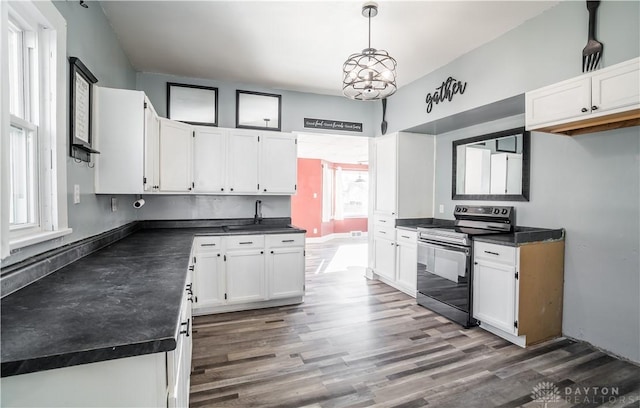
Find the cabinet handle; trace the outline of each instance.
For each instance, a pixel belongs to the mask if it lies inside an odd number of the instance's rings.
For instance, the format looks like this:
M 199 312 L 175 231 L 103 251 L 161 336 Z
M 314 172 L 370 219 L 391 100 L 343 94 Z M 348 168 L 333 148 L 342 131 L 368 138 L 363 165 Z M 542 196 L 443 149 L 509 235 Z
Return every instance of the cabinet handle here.
M 500 254 L 495 252 L 489 251 L 485 251 L 487 250 L 483 251 L 488 254 L 495 255 L 495 256 L 499 256 Z
M 186 337 L 189 337 L 190 319 L 188 319 L 187 322 L 182 322 L 181 325 L 182 326 L 186 325 L 186 328 L 183 332 L 181 329 L 180 334 L 186 334 Z
M 274 251 L 270 251 L 271 254 L 274 254 Z
M 234 191 L 234 188 L 230 188 L 230 191 Z
M 478 265 L 478 262 L 474 262 L 474 265 Z
M 392 247 L 393 246 L 397 245 L 395 243 L 391 243 Z
M 221 188 L 221 191 L 224 191 L 224 188 Z
M 594 105 L 590 108 L 593 110 L 597 110 L 598 108 L 598 106 Z
M 242 242 L 239 242 L 239 244 L 253 244 L 253 242 L 251 241 L 246 241 Z
M 383 234 L 387 234 L 386 233 L 385 231 L 379 231 L 379 233 Z
M 267 192 L 267 189 L 266 188 L 262 191 Z
M 222 255 L 219 253 L 216 255 L 219 257 Z
M 289 239 L 287 240 L 282 240 L 283 244 L 284 243 L 294 242 L 294 241 L 293 239 Z
M 260 251 L 260 254 L 264 254 L 264 251 Z
M 194 265 L 190 265 L 188 269 L 190 271 L 194 271 Z
M 411 237 L 407 236 L 402 235 L 401 237 L 403 238 L 410 239 L 410 238 Z
M 203 247 L 208 246 L 216 246 L 216 244 L 214 243 L 205 243 L 200 245 Z
M 379 222 L 384 223 L 388 222 L 385 220 L 379 220 Z
M 587 113 L 588 109 L 583 107 L 581 110 L 581 112 L 585 113 L 586 111 Z

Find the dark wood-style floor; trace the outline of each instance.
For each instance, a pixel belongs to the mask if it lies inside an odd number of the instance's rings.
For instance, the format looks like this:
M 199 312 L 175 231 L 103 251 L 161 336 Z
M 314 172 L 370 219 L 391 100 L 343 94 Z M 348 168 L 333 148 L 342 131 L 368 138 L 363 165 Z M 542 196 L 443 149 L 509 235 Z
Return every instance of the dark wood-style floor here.
M 544 407 L 544 402 L 532 398 L 533 388 L 544 382 L 560 400 L 548 403 L 548 408 L 595 406 L 638 407 L 640 398 L 640 367 L 618 360 L 582 343 L 563 338 L 524 350 L 478 328 L 467 330 L 417 305 L 414 299 L 380 282 L 366 280 L 356 268 L 341 272 L 324 273 L 322 268 L 338 250 L 334 242 L 307 245 L 307 290 L 304 304 L 292 306 L 198 317 L 194 319 L 194 344 L 191 383 L 191 407 L 366 407 L 370 406 L 391 407 Z M 589 387 L 579 395 L 575 391 L 579 387 Z M 618 387 L 606 390 L 592 387 Z

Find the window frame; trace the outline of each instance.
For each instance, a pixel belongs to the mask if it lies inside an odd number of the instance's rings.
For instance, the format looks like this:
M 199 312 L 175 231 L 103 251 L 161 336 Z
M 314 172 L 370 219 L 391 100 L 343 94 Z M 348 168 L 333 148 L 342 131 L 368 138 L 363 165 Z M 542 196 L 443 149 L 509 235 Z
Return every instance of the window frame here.
M 2 170 L 0 181 L 0 233 L 0 258 L 4 259 L 15 250 L 70 234 L 72 230 L 68 226 L 66 166 L 67 124 L 66 122 L 67 86 L 66 42 L 67 38 L 66 22 L 53 3 L 49 1 L 0 2 L 0 21 L 3 28 L 0 34 L 0 81 L 3 89 L 9 85 L 8 68 L 8 38 L 9 16 L 23 29 L 31 28 L 34 33 L 33 41 L 37 42 L 38 52 L 31 56 L 38 69 L 31 72 L 32 82 L 29 86 L 29 101 L 31 109 L 36 114 L 27 121 L 37 124 L 37 132 L 38 148 L 36 161 L 39 169 L 39 215 L 40 227 L 34 230 L 13 234 L 9 224 L 9 200 L 10 182 L 8 172 L 10 164 L 10 154 L 7 134 L 11 125 L 17 119 L 9 114 L 9 94 L 5 91 L 0 97 L 0 103 L 3 109 L 0 115 L 0 126 L 3 135 L 0 147 L 0 166 Z M 33 98 L 34 93 L 47 97 Z

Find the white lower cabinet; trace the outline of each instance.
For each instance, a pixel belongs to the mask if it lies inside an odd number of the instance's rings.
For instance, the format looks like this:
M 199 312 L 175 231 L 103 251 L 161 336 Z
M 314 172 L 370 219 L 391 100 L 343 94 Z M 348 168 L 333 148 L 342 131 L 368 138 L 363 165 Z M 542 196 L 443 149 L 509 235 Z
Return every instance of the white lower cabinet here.
M 266 300 L 265 282 L 265 274 L 264 249 L 249 249 L 247 250 L 239 250 L 227 251 L 226 256 L 227 298 L 227 303 L 246 303 Z
M 403 229 L 395 229 L 384 226 L 376 225 L 374 233 L 374 251 L 375 265 L 374 272 L 387 284 L 408 294 L 413 297 L 416 297 L 417 279 L 417 232 Z
M 0 385 L 2 389 L 0 405 L 15 407 L 86 407 L 93 406 L 116 407 L 174 407 L 187 408 L 189 404 L 190 375 L 192 342 L 191 329 L 191 305 L 189 291 L 185 290 L 180 309 L 180 319 L 176 328 L 176 347 L 173 351 L 141 355 L 36 372 L 1 378 Z
M 193 310 L 196 315 L 299 303 L 304 295 L 304 275 L 305 271 L 304 248 L 304 234 L 241 235 L 206 237 L 196 237 L 194 241 L 194 298 Z
M 564 260 L 564 241 L 546 241 L 525 244 L 515 247 L 475 241 L 473 248 L 473 317 L 480 321 L 480 327 L 523 347 L 541 342 L 561 335 L 562 321 L 563 270 Z

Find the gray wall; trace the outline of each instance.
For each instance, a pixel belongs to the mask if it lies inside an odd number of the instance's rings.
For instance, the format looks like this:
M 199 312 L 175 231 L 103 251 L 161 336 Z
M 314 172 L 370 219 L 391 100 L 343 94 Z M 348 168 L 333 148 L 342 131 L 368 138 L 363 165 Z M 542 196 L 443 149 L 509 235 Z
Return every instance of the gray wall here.
M 580 339 L 635 361 L 640 361 L 640 190 L 640 127 L 571 137 L 532 132 L 531 199 L 528 203 L 495 203 L 516 206 L 518 225 L 566 229 L 563 334 Z M 563 2 L 557 6 L 497 39 L 463 56 L 442 68 L 401 89 L 389 101 L 388 120 L 391 130 L 401 130 L 509 97 L 581 74 L 581 51 L 587 40 L 587 14 L 584 2 Z M 609 66 L 640 55 L 640 2 L 604 1 L 599 8 L 597 37 L 605 44 L 602 66 Z M 436 217 L 452 218 L 454 203 L 480 204 L 484 202 L 451 201 L 452 141 L 524 125 L 523 114 L 500 120 L 438 135 L 436 139 L 436 172 L 435 209 L 442 203 L 446 211 Z M 453 101 L 434 106 L 431 114 L 426 114 L 424 97 L 450 75 L 469 83 L 465 94 L 455 96 Z
M 137 73 L 137 89 L 145 92 L 159 115 L 166 118 L 166 82 L 173 82 L 217 87 L 219 91 L 219 114 L 218 127 L 235 128 L 236 96 L 236 90 L 243 90 L 278 94 L 282 95 L 282 123 L 281 130 L 287 132 L 296 131 L 315 132 L 303 127 L 303 118 L 307 117 L 312 118 L 337 120 L 363 123 L 363 133 L 347 132 L 348 135 L 373 136 L 377 125 L 373 126 L 373 114 L 372 103 L 364 103 L 360 101 L 355 101 L 339 96 L 322 95 L 290 91 L 270 89 L 254 85 L 203 79 L 180 77 L 162 74 L 144 73 Z M 320 133 L 337 133 L 324 130 Z
M 135 72 L 121 48 L 117 38 L 98 3 L 88 2 L 89 8 L 85 9 L 76 1 L 54 1 L 55 5 L 67 22 L 67 55 L 78 57 L 99 80 L 98 85 L 119 88 L 135 89 Z M 2 261 L 2 266 L 7 266 L 47 250 L 106 231 L 135 220 L 137 215 L 131 205 L 133 197 L 117 196 L 119 204 L 117 212 L 111 212 L 111 196 L 95 196 L 94 191 L 94 170 L 89 168 L 86 163 L 76 163 L 69 157 L 67 158 L 68 222 L 74 233 L 61 238 L 21 249 Z M 75 183 L 80 186 L 81 200 L 79 204 L 73 204 L 73 190 Z

